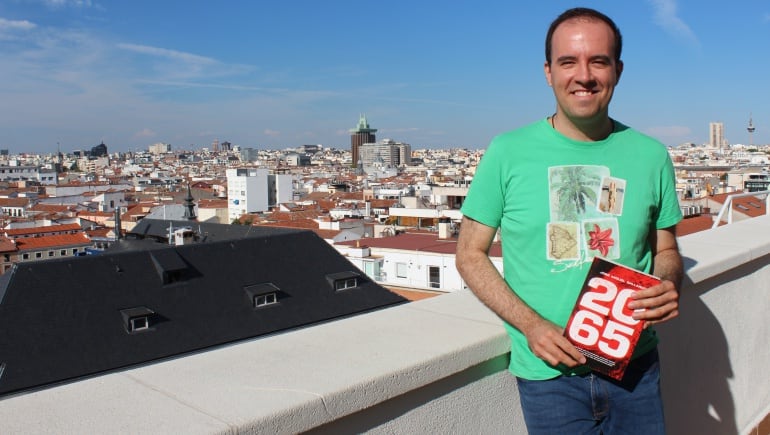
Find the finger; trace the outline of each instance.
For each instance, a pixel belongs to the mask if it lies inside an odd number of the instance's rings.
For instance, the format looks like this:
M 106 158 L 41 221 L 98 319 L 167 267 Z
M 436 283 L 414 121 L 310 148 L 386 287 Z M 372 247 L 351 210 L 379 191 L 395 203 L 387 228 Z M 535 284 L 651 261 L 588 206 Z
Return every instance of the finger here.
M 661 283 L 647 288 L 639 290 L 633 293 L 631 299 L 635 300 L 644 299 L 658 296 L 670 292 L 677 292 L 676 288 L 672 282 L 668 281 L 662 281 Z
M 661 306 L 635 311 L 632 315 L 633 319 L 657 323 L 674 318 L 679 315 L 677 302 L 671 302 Z
M 536 346 L 532 350 L 535 355 L 549 364 L 555 366 L 562 364 L 568 367 L 572 367 L 586 363 L 585 358 L 564 336 L 552 336 L 550 340 L 543 342 Z

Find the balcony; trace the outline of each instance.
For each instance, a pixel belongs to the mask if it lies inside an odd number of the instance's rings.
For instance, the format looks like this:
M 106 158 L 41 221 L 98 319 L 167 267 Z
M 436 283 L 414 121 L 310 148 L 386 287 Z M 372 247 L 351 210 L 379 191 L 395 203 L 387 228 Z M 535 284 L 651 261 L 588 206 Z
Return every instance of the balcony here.
M 266 337 L 10 397 L 0 400 L 0 418 L 4 433 L 98 433 L 113 432 L 144 433 L 362 433 L 525 433 L 513 379 L 506 373 L 508 341 L 499 321 L 466 290 L 291 332 Z M 683 237 L 680 242 L 687 272 L 679 318 L 658 328 L 662 341 L 663 389 L 669 434 L 770 434 L 770 384 L 766 370 L 770 355 L 770 283 L 770 217 L 763 216 Z

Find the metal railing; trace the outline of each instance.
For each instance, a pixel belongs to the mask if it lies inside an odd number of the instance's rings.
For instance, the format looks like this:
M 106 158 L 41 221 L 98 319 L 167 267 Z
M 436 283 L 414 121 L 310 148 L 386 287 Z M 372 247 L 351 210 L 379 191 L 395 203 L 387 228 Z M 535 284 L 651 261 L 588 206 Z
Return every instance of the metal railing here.
M 728 195 L 713 223 L 712 228 L 717 228 L 726 214 L 726 224 L 731 224 L 733 220 L 733 208 L 732 206 L 733 198 L 738 198 L 751 196 L 756 197 L 764 195 L 765 197 L 765 215 L 770 214 L 770 190 L 761 191 Z

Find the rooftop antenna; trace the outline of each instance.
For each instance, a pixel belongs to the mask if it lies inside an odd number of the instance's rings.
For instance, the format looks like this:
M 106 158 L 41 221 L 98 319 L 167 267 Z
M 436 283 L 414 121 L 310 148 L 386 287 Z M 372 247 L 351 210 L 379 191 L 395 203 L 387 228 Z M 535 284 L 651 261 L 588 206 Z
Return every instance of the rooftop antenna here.
M 750 117 L 747 129 L 748 134 L 749 132 L 749 137 L 750 147 L 753 147 L 753 134 L 755 130 L 755 128 L 752 121 L 752 115 L 750 112 Z

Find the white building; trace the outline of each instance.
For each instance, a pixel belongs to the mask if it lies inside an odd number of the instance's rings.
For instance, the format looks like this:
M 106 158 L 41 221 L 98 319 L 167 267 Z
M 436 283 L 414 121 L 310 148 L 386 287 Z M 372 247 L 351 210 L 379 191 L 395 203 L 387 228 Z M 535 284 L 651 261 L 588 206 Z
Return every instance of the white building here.
M 443 234 L 406 233 L 397 236 L 336 243 L 335 248 L 348 258 L 347 259 L 372 279 L 383 285 L 446 292 L 463 290 L 466 286 L 455 266 L 456 241 L 445 230 Z M 490 254 L 490 258 L 495 267 L 502 273 L 503 267 L 500 243 L 494 243 Z
M 386 139 L 379 143 L 370 143 L 362 144 L 359 148 L 359 157 L 365 167 L 372 166 L 376 163 L 380 163 L 386 167 L 395 167 L 411 164 L 411 146 L 408 144 L 396 142 L 390 139 Z
M 171 145 L 166 143 L 156 143 L 154 144 L 149 146 L 148 149 L 149 153 L 156 155 L 158 155 L 165 154 L 171 152 Z
M 228 216 L 230 221 L 237 219 L 243 214 L 264 212 L 268 210 L 268 180 L 269 170 L 262 168 L 241 168 L 239 169 L 228 169 L 226 173 L 228 185 Z
M 231 222 L 246 213 L 258 213 L 265 212 L 278 204 L 292 200 L 293 188 L 293 182 L 291 174 L 280 174 L 270 175 L 268 169 L 262 168 L 241 168 L 237 169 L 228 169 L 226 173 L 228 185 L 228 217 Z

